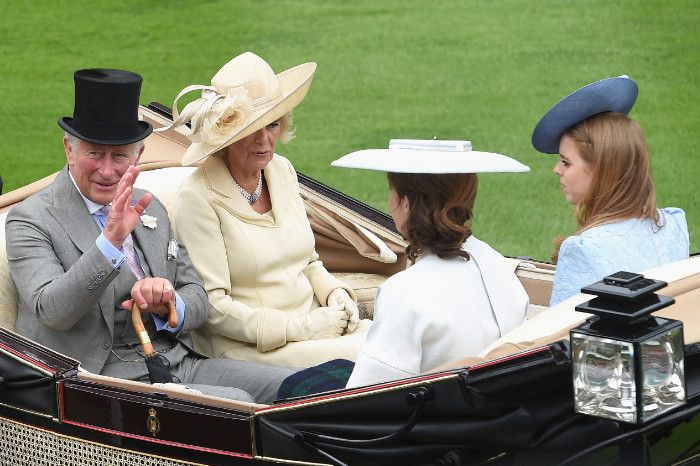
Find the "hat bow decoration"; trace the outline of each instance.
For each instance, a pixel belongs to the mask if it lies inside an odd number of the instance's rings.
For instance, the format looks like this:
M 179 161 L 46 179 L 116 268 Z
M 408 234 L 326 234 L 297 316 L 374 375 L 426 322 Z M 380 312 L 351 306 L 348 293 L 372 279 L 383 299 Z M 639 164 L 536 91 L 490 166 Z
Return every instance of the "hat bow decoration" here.
M 172 109 L 173 123 L 167 127 L 157 129 L 154 131 L 163 131 L 173 127 L 178 127 L 190 122 L 192 131 L 187 136 L 193 143 L 205 142 L 212 145 L 223 144 L 229 139 L 243 126 L 249 123 L 254 112 L 253 101 L 248 95 L 248 91 L 242 86 L 232 87 L 223 94 L 218 94 L 216 87 L 203 85 L 190 85 L 183 89 L 175 98 Z M 202 90 L 202 97 L 187 104 L 181 114 L 178 110 L 177 104 L 179 99 L 186 94 L 198 90 Z

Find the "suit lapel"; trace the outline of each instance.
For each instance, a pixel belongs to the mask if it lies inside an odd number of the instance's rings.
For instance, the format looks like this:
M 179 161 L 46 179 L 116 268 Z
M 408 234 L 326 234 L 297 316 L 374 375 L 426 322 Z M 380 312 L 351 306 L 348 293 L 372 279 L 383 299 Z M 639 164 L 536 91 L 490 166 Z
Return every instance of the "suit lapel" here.
M 102 231 L 90 213 L 81 195 L 73 183 L 69 175 L 67 165 L 63 170 L 58 174 L 53 184 L 53 203 L 47 210 L 61 226 L 69 238 L 82 253 L 95 246 L 95 241 Z M 115 292 L 113 284 L 109 284 L 98 301 L 103 317 L 111 335 L 114 333 Z
M 299 195 L 293 189 L 297 184 L 296 173 L 291 173 L 285 160 L 279 156 L 275 155 L 273 159 L 268 165 L 265 170 L 265 176 L 270 194 L 272 209 L 274 217 L 280 221 L 285 218 L 287 209 L 294 197 Z
M 88 210 L 81 195 L 71 180 L 66 166 L 57 176 L 53 185 L 53 204 L 48 208 L 49 212 L 62 227 L 70 239 L 82 253 L 95 245 L 95 239 L 100 235 L 101 230 Z
M 168 231 L 164 224 L 152 229 L 147 227 L 146 228 L 140 220 L 136 225 L 132 233 L 137 250 L 142 263 L 147 265 L 152 277 L 168 277 L 166 266 L 167 249 L 169 238 L 163 236 L 163 232 Z M 153 215 L 155 208 L 147 208 L 144 214 Z M 135 199 L 139 198 L 143 193 L 141 190 L 136 190 L 134 194 Z M 159 221 L 168 221 L 165 219 L 161 219 L 159 215 L 155 215 Z

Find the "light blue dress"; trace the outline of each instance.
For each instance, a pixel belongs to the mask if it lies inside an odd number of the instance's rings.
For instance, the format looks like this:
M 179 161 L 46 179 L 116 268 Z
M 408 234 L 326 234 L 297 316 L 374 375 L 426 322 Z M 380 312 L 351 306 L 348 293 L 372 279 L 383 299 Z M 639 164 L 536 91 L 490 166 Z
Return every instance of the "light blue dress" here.
M 569 237 L 561 244 L 550 304 L 552 306 L 580 292 L 581 288 L 600 280 L 606 276 L 619 271 L 640 272 L 689 257 L 689 234 L 684 210 L 672 207 L 659 210 L 662 228 L 658 228 L 651 219 L 630 219 L 594 227 L 583 232 L 579 235 Z

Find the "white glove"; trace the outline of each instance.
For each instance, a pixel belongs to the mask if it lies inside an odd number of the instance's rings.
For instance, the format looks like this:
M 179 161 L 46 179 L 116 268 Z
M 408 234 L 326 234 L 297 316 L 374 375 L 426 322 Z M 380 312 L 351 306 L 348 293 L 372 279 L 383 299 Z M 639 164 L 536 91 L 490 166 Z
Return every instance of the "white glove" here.
M 343 305 L 334 305 L 336 306 L 320 307 L 315 309 L 305 314 L 290 317 L 287 324 L 287 341 L 304 341 L 314 339 L 319 339 L 337 337 L 343 334 L 348 324 L 348 317 Z
M 347 291 L 343 288 L 335 288 L 329 295 L 327 300 L 329 305 L 343 304 L 345 311 L 348 315 L 349 322 L 347 328 L 347 333 L 352 333 L 357 327 L 360 321 L 359 314 L 359 310 L 356 302 L 352 299 Z

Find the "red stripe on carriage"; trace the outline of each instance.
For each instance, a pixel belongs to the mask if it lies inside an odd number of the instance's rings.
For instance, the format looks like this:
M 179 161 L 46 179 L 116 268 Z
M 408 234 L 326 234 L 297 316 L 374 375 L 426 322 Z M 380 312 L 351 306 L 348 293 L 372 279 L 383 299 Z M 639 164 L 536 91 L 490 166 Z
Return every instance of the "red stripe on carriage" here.
M 255 413 L 276 409 L 282 407 L 288 407 L 326 400 L 344 397 L 350 395 L 376 391 L 403 385 L 410 384 L 443 377 L 450 374 L 442 372 L 409 379 L 385 383 L 356 389 L 346 390 L 339 393 L 335 393 L 328 395 L 315 397 L 293 402 L 272 405 L 265 408 L 257 409 Z
M 1 343 L 0 344 L 0 348 L 18 357 L 23 360 L 28 362 L 52 374 L 56 374 L 56 370 L 49 366 L 47 366 L 33 358 L 28 357 L 22 353 L 7 346 Z
M 487 362 L 471 366 L 467 369 L 471 372 L 504 362 L 509 361 L 549 350 L 549 346 L 543 346 L 545 347 L 536 348 L 531 350 L 527 350 L 516 354 L 492 360 Z
M 283 407 L 290 407 L 310 403 L 344 397 L 350 395 L 376 391 L 403 385 L 416 383 L 443 377 L 450 374 L 450 372 L 442 372 L 409 379 L 385 383 L 356 389 L 348 390 L 323 396 L 315 397 L 293 402 L 277 404 L 256 410 L 256 413 L 277 409 Z M 528 356 L 549 350 L 548 346 L 537 348 L 472 366 L 467 367 L 470 372 L 476 371 L 494 365 Z M 453 371 L 458 371 L 462 369 L 456 369 Z
M 155 439 L 148 437 L 114 430 L 63 419 L 63 423 L 72 425 L 83 428 L 113 435 L 135 439 L 158 444 L 210 453 L 242 458 L 253 459 L 253 455 L 226 451 L 191 445 L 171 441 Z M 158 456 L 143 452 L 140 452 L 153 456 Z

